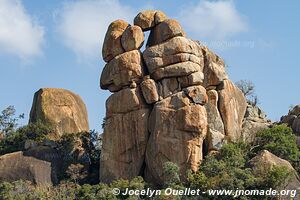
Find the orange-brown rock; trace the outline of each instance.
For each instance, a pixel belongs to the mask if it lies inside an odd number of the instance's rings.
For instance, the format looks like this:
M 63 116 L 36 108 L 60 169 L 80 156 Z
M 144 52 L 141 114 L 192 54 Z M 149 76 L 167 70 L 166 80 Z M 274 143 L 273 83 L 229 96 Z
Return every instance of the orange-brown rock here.
M 182 62 L 186 62 L 189 61 L 199 65 L 202 72 L 204 65 L 204 60 L 202 50 L 199 45 L 199 44 L 191 40 L 184 37 L 175 37 L 165 42 L 148 48 L 143 52 L 143 57 L 150 74 L 156 71 L 157 69 L 174 64 Z
M 205 65 L 204 70 L 204 84 L 206 87 L 211 86 L 215 86 L 219 85 L 222 81 L 228 79 L 228 76 L 225 70 L 225 66 L 219 65 L 213 62 L 212 62 Z
M 39 121 L 52 127 L 53 131 L 51 135 L 52 139 L 59 139 L 63 134 L 68 133 L 75 133 L 80 132 L 89 131 L 87 111 L 86 107 L 80 96 L 73 93 L 69 91 L 64 89 L 50 88 L 43 88 L 35 93 L 31 110 L 29 122 L 32 123 Z
M 106 117 L 109 117 L 113 115 L 113 114 L 117 114 L 128 113 L 128 112 L 136 110 L 141 109 L 148 106 L 145 101 L 139 88 L 135 88 L 131 89 L 129 87 L 118 92 L 113 94 L 107 99 L 106 104 Z
M 157 102 L 159 100 L 159 96 L 157 90 L 157 86 L 154 80 L 149 77 L 147 78 L 145 78 L 145 79 L 140 85 L 143 95 L 147 103 L 150 104 Z
M 151 74 L 152 78 L 157 81 L 162 79 L 164 78 L 179 77 L 183 76 L 187 76 L 195 72 L 200 72 L 202 71 L 202 67 L 199 65 L 193 62 L 189 61 L 185 62 L 183 62 L 170 65 L 163 68 L 160 68 Z
M 20 151 L 0 156 L 0 182 L 11 182 L 20 180 L 24 180 L 32 182 L 34 184 L 41 186 L 52 186 L 52 174 L 51 163 L 41 160 L 35 158 L 30 156 L 24 156 L 22 151 Z
M 181 88 L 185 88 L 189 86 L 198 85 L 203 85 L 204 75 L 202 72 L 198 71 L 198 72 L 193 73 L 187 76 L 179 77 L 177 79 L 180 84 Z
M 193 103 L 197 104 L 204 105 L 207 103 L 208 99 L 205 88 L 200 85 L 196 86 L 193 86 L 183 89 L 184 93 L 188 96 L 187 97 L 191 99 Z
M 147 10 L 140 12 L 134 19 L 134 25 L 136 25 L 142 28 L 143 31 L 145 31 L 149 30 L 157 25 L 166 19 L 167 19 L 166 15 L 161 11 L 155 10 Z
M 229 80 L 225 80 L 220 87 L 219 94 L 219 110 L 221 114 L 225 129 L 225 133 L 227 137 L 228 135 L 228 140 L 231 141 L 235 142 L 241 139 L 242 124 L 246 110 L 247 106 L 247 103 L 245 97 L 239 88 L 238 88 Z
M 122 47 L 123 47 L 125 51 L 128 51 L 140 49 L 144 42 L 144 34 L 142 30 L 139 26 L 137 26 L 133 25 L 135 26 L 128 26 L 124 32 L 121 38 Z
M 126 52 L 118 56 L 117 56 L 108 63 L 105 66 L 102 72 L 100 80 L 100 87 L 103 89 L 107 89 L 112 92 L 115 92 L 120 90 L 124 87 L 129 86 L 133 82 L 141 82 L 144 75 L 144 68 L 143 66 L 141 54 L 139 50 L 134 50 L 132 51 Z
M 174 37 L 179 36 L 185 37 L 186 35 L 178 21 L 174 19 L 167 19 L 160 23 L 151 30 L 146 46 L 146 47 L 150 47 L 154 45 L 162 43 Z
M 153 183 L 159 185 L 163 183 L 163 167 L 164 163 L 170 161 L 178 165 L 181 168 L 180 175 L 184 180 L 186 175 L 186 170 L 191 169 L 195 171 L 197 170 L 202 159 L 202 144 L 207 132 L 207 118 L 205 109 L 203 106 L 195 104 L 186 96 L 184 92 L 179 92 L 155 104 L 150 116 L 150 122 L 149 126 L 151 134 L 148 143 L 146 153 L 146 180 L 149 180 Z
M 103 43 L 102 52 L 102 56 L 104 61 L 108 62 L 114 58 L 116 56 L 124 52 L 124 50 L 121 43 L 121 37 L 123 33 L 129 25 L 128 23 L 123 20 L 116 20 L 110 24 L 106 33 L 105 38 Z
M 141 109 L 122 114 L 114 114 L 106 119 L 104 129 L 103 140 L 103 144 L 101 153 L 100 166 L 100 181 L 102 182 L 109 183 L 114 180 L 121 179 L 119 178 L 127 179 L 131 179 L 142 174 L 143 166 L 145 159 L 145 152 L 148 139 L 149 135 L 148 128 L 148 118 L 150 111 L 149 109 Z

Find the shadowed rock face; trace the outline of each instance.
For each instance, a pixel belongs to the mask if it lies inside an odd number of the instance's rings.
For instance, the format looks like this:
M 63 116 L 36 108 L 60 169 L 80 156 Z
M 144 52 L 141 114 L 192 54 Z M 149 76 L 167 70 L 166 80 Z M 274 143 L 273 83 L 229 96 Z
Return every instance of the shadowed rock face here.
M 223 60 L 199 42 L 187 38 L 179 22 L 168 18 L 162 11 L 148 10 L 139 13 L 134 20 L 134 26 L 128 25 L 124 22 L 117 25 L 120 20 L 112 22 L 107 31 L 106 36 L 115 36 L 106 38 L 103 45 L 103 50 L 109 52 L 117 52 L 109 59 L 103 58 L 107 63 L 102 71 L 100 83 L 101 88 L 114 93 L 106 101 L 106 122 L 104 126 L 103 147 L 100 162 L 100 181 L 107 182 L 122 178 L 129 179 L 135 176 L 141 175 L 156 186 L 164 183 L 163 169 L 164 163 L 170 161 L 177 164 L 181 168 L 180 175 L 183 181 L 186 177 L 186 171 L 190 169 L 196 171 L 206 153 L 218 150 L 228 141 L 238 141 L 241 137 L 242 125 L 247 105 L 244 95 L 228 78 Z M 144 40 L 141 30 L 150 32 L 145 51 L 141 52 L 140 47 Z M 109 45 L 111 44 L 119 44 L 119 37 L 124 48 L 120 52 L 119 45 Z
M 52 172 L 51 163 L 46 161 L 40 160 L 36 158 L 30 156 L 26 156 L 21 152 L 17 152 L 8 154 L 0 156 L 0 182 L 5 181 L 11 182 L 19 180 L 25 180 L 30 181 L 35 184 L 38 185 L 48 186 L 52 185 L 52 177 L 53 179 Z
M 86 106 L 82 100 L 79 96 L 67 90 L 62 89 L 50 88 L 43 88 L 36 92 L 34 96 L 32 108 L 31 109 L 29 123 L 36 123 L 39 119 L 42 123 L 49 124 L 53 128 L 54 132 L 51 136 L 52 139 L 57 139 L 61 137 L 65 133 L 74 133 L 86 131 L 89 131 L 88 119 Z

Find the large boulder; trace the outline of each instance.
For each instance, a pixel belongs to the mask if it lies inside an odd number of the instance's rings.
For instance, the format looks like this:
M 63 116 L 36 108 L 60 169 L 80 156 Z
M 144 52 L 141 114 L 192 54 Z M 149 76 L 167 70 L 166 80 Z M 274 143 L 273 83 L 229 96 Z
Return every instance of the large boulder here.
M 226 80 L 224 81 L 223 81 L 219 91 L 219 109 L 224 124 L 225 132 L 226 136 L 227 136 L 229 141 L 235 142 L 240 140 L 241 138 L 242 125 L 247 106 L 247 102 L 245 97 L 238 87 L 237 88 L 230 80 Z
M 178 21 L 173 19 L 167 19 L 160 23 L 152 29 L 148 39 L 147 44 L 146 46 L 149 47 L 154 45 L 159 44 L 168 40 L 174 37 L 179 36 L 185 37 L 185 33 L 182 28 Z
M 29 156 L 25 156 L 21 151 L 0 156 L 0 182 L 6 181 L 11 182 L 19 180 L 24 180 L 29 181 L 37 185 L 42 186 L 51 186 L 53 182 L 52 181 L 52 176 L 53 178 L 51 164 L 52 163 L 45 161 Z
M 102 56 L 104 60 L 104 61 L 108 62 L 114 58 L 116 56 L 122 53 L 124 53 L 124 50 L 121 43 L 121 37 L 124 32 L 129 25 L 128 23 L 123 20 L 116 20 L 110 24 L 106 33 L 105 38 L 103 43 L 102 52 Z
M 53 131 L 50 135 L 51 139 L 58 139 L 65 133 L 73 133 L 89 131 L 87 111 L 86 107 L 80 96 L 73 93 L 69 91 L 64 89 L 50 88 L 43 88 L 35 93 L 32 106 L 30 113 L 30 117 L 29 122 L 32 123 L 39 121 L 52 127 Z
M 144 41 L 144 34 L 142 30 L 139 26 L 128 26 L 124 32 L 121 38 L 122 46 L 126 52 L 129 51 L 138 49 L 143 45 Z
M 159 95 L 157 91 L 157 86 L 154 80 L 152 78 L 151 80 L 149 76 L 146 76 L 144 81 L 141 84 L 141 89 L 144 97 L 147 103 L 150 104 L 157 102 L 159 99 Z
M 125 87 L 129 87 L 132 82 L 141 82 L 144 75 L 144 71 L 141 54 L 139 50 L 134 50 L 122 54 L 118 56 L 117 56 L 108 63 L 105 66 L 102 72 L 100 80 L 100 87 L 103 89 L 107 89 L 111 91 L 111 92 L 115 92 L 120 90 Z
M 187 170 L 191 169 L 194 171 L 198 170 L 200 162 L 203 158 L 202 153 L 202 144 L 207 132 L 207 121 L 206 110 L 202 105 L 196 104 L 183 92 L 179 92 L 155 104 L 150 116 L 149 126 L 151 135 L 148 142 L 146 154 L 146 170 L 145 172 L 146 180 L 158 185 L 162 184 L 164 180 L 163 173 L 163 169 L 164 163 L 170 161 L 178 165 L 181 169 L 180 174 L 181 178 L 185 179 Z
M 166 15 L 162 12 L 157 10 L 147 10 L 140 12 L 134 19 L 134 25 L 136 25 L 142 28 L 143 31 L 145 31 L 149 30 L 157 25 L 166 19 L 167 19 Z
M 127 179 L 131 179 L 137 176 L 142 175 L 143 171 L 143 166 L 145 159 L 145 153 L 147 142 L 149 137 L 148 126 L 148 117 L 150 113 L 149 109 L 145 108 L 128 112 L 123 114 L 114 114 L 106 119 L 105 122 L 103 138 L 103 143 L 101 152 L 100 165 L 100 181 L 102 182 L 109 183 L 114 180 L 121 179 L 119 178 Z
M 204 63 L 202 51 L 198 44 L 191 40 L 184 37 L 175 37 L 163 43 L 155 45 L 146 49 L 143 53 L 143 57 L 145 61 L 150 74 L 153 73 L 160 68 L 174 64 L 182 62 L 188 62 L 186 61 L 192 62 L 199 65 L 202 70 L 204 67 Z
M 275 189 L 280 190 L 295 190 L 299 191 L 300 187 L 300 180 L 298 175 L 296 171 L 288 161 L 280 158 L 266 150 L 264 150 L 261 152 L 256 156 L 252 159 L 250 161 L 250 166 L 252 167 L 254 174 L 259 175 L 264 175 L 268 173 L 269 171 L 275 167 L 283 167 L 287 169 L 287 170 L 291 172 L 291 176 L 286 181 L 286 183 L 283 182 L 281 186 Z M 293 199 L 300 199 L 300 194 L 296 194 L 298 195 Z M 288 197 L 286 197 L 286 199 L 291 199 Z
M 135 88 L 131 89 L 129 87 L 118 92 L 113 94 L 107 99 L 106 104 L 106 116 L 109 117 L 113 115 L 114 114 L 118 114 L 127 113 L 131 111 L 138 110 L 146 107 L 147 109 L 148 105 L 145 102 L 144 98 L 143 97 L 139 88 Z

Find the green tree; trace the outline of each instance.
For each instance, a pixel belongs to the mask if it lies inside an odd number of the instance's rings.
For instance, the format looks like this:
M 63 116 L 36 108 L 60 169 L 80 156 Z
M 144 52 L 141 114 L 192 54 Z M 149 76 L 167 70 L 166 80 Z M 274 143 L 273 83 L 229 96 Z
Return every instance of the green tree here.
M 9 106 L 1 112 L 0 117 L 0 133 L 4 134 L 4 136 L 6 136 L 8 135 L 16 129 L 18 125 L 18 123 L 17 123 L 19 119 L 23 119 L 24 118 L 24 114 L 22 114 L 16 117 L 15 115 L 16 111 L 14 107 L 15 106 Z
M 300 171 L 300 152 L 297 145 L 296 141 L 296 137 L 293 132 L 291 128 L 290 128 L 285 125 L 278 125 L 269 129 L 265 129 L 259 132 L 257 135 L 255 142 L 255 147 L 253 151 L 258 152 L 262 150 L 267 150 L 276 155 L 277 156 L 289 161 L 299 173 Z

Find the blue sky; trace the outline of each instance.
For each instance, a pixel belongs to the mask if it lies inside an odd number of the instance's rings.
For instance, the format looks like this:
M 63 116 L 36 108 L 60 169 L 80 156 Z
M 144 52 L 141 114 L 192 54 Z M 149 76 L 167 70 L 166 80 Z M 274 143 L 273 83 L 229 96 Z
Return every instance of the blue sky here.
M 265 0 L 239 1 L 229 0 L 225 1 L 181 0 L 155 0 L 151 1 L 137 0 L 63 0 L 0 0 L 0 102 L 0 110 L 10 105 L 14 105 L 18 113 L 25 113 L 26 118 L 22 121 L 23 125 L 27 123 L 34 92 L 43 87 L 54 87 L 68 89 L 80 95 L 86 103 L 89 113 L 90 128 L 101 132 L 101 123 L 105 113 L 105 101 L 110 93 L 106 91 L 101 91 L 99 87 L 99 77 L 104 64 L 101 55 L 101 46 L 108 24 L 115 19 L 122 18 L 132 23 L 134 17 L 141 9 L 158 9 L 164 11 L 168 16 L 179 20 L 190 38 L 201 41 L 221 56 L 227 64 L 230 77 L 234 82 L 243 79 L 251 80 L 255 85 L 260 104 L 259 104 L 271 120 L 277 120 L 286 113 L 291 105 L 300 104 L 300 93 L 297 88 L 300 74 L 300 69 L 298 65 L 300 34 L 299 20 L 300 16 L 300 1 L 294 0 Z

